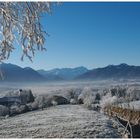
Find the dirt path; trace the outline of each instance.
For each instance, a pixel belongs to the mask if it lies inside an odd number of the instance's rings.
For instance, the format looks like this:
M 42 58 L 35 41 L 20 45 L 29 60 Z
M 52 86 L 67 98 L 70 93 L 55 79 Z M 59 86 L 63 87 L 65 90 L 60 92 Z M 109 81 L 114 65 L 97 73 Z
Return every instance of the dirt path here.
M 104 138 L 114 138 L 121 137 L 117 131 L 117 129 L 112 128 L 112 122 L 107 117 L 100 113 L 88 110 L 78 105 L 63 105 L 59 106 L 51 107 L 42 111 L 42 110 L 31 112 L 30 112 L 13 117 L 1 120 L 0 121 L 0 138 L 52 138 Z

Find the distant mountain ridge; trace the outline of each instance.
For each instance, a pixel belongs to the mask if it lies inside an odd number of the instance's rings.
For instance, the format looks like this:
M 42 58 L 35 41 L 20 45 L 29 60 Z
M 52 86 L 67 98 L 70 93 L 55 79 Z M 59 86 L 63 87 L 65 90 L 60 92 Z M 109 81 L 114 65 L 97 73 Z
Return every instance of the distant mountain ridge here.
M 53 79 L 54 77 L 59 79 L 60 80 L 71 80 L 82 74 L 83 74 L 88 71 L 88 69 L 82 66 L 81 67 L 71 68 L 58 68 L 47 71 L 43 70 L 38 70 L 38 72 L 42 75 L 47 78 L 51 78 Z
M 2 73 L 3 81 L 12 82 L 25 82 L 38 81 L 42 81 L 46 80 L 45 78 L 36 71 L 33 69 L 29 67 L 23 68 L 19 67 L 19 66 L 8 63 L 2 63 L 4 64 L 0 64 L 0 69 Z M 0 80 L 1 82 L 2 80 L 2 79 Z
M 89 70 L 83 66 L 74 68 L 58 68 L 46 71 L 47 70 L 37 70 L 37 71 L 29 67 L 22 68 L 16 65 L 3 63 L 4 64 L 0 64 L 0 70 L 2 73 L 4 79 L 3 81 L 0 77 L 0 81 L 13 82 L 32 82 L 47 81 L 51 81 L 70 80 L 93 80 L 112 79 L 140 79 L 140 66 L 132 66 L 122 63 L 124 64 L 116 65 L 109 65 L 105 67 L 101 68 L 97 68 L 95 69 Z
M 105 67 L 101 68 L 97 68 L 92 70 L 90 70 L 87 72 L 81 75 L 76 78 L 78 80 L 88 80 L 86 79 L 93 80 L 108 79 L 135 79 L 136 79 L 140 78 L 140 66 L 134 66 L 128 65 L 124 63 L 123 63 L 119 65 L 109 65 Z
M 58 68 L 51 70 L 47 71 L 43 70 L 39 70 L 37 71 L 29 67 L 22 68 L 22 67 L 9 63 L 4 63 L 0 64 L 0 70 L 2 74 L 2 78 L 1 76 L 0 81 L 11 82 L 31 82 L 48 81 L 54 81 L 67 80 L 71 80 L 80 75 L 88 71 L 87 68 L 83 67 L 71 68 L 64 68 L 60 69 Z

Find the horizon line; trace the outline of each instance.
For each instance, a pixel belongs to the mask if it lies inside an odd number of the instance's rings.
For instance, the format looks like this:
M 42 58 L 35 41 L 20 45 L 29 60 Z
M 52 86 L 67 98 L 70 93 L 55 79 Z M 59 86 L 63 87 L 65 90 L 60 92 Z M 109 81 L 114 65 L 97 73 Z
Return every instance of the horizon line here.
M 135 66 L 140 66 L 140 65 L 131 64 L 125 63 L 113 64 L 109 64 L 105 66 L 101 66 L 92 68 L 87 68 L 86 66 L 82 66 L 70 67 L 57 67 L 49 69 L 45 69 L 41 68 L 42 69 L 36 69 L 32 67 L 26 66 L 28 67 L 22 67 L 22 66 L 17 64 L 11 63 L 2 62 L 0 65 L 3 64 L 8 64 L 15 65 L 22 68 L 31 68 L 37 71 L 39 70 L 43 70 L 48 71 L 56 69 L 72 69 L 82 67 L 86 68 L 87 70 L 91 70 L 99 68 L 103 68 L 109 66 L 115 66 L 122 65 Z

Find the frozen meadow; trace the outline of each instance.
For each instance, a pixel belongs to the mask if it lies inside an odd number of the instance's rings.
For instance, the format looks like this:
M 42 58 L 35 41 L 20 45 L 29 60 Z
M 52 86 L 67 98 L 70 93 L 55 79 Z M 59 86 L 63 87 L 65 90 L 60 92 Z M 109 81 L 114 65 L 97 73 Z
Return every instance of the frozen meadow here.
M 1 116 L 0 125 L 1 128 L 0 133 L 0 138 L 56 138 L 120 138 L 125 137 L 123 133 L 124 129 L 115 119 L 109 117 L 103 113 L 103 109 L 106 105 L 111 104 L 115 105 L 117 104 L 127 106 L 129 102 L 133 108 L 139 109 L 140 103 L 140 87 L 139 82 L 130 81 L 125 83 L 126 82 L 110 81 L 90 82 L 86 81 L 80 82 L 52 82 L 48 83 L 16 84 L 17 83 L 9 84 L 5 84 L 0 86 L 0 97 L 4 97 L 6 95 L 11 95 L 19 89 L 31 89 L 32 92 L 35 98 L 34 102 L 25 104 L 27 108 L 33 108 L 29 111 L 23 111 L 23 106 L 21 112 L 21 107 L 10 107 L 10 111 L 14 109 L 14 115 L 12 116 L 7 115 Z M 19 111 L 17 115 L 15 111 Z

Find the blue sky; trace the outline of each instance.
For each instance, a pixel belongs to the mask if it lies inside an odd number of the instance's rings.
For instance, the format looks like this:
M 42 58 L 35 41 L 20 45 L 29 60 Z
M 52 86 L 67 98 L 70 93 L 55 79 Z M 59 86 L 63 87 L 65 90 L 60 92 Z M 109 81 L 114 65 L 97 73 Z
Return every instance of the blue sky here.
M 45 45 L 47 49 L 47 52 L 37 52 L 32 64 L 27 58 L 22 62 L 20 59 L 22 53 L 19 45 L 17 48 L 12 54 L 7 62 L 13 63 L 18 65 L 22 67 L 27 67 L 29 66 L 35 69 L 45 69 L 47 70 L 58 67 L 59 68 L 70 67 L 85 66 L 90 69 L 99 67 L 103 67 L 110 64 L 115 64 L 126 63 L 132 65 L 140 65 L 140 7 L 140 3 L 111 3 L 107 2 L 105 3 L 87 2 L 89 3 L 71 2 L 69 3 L 63 2 L 62 5 L 54 7 L 52 15 L 47 16 L 42 19 L 42 23 L 44 28 L 50 35 L 50 37 L 46 37 L 46 41 Z

